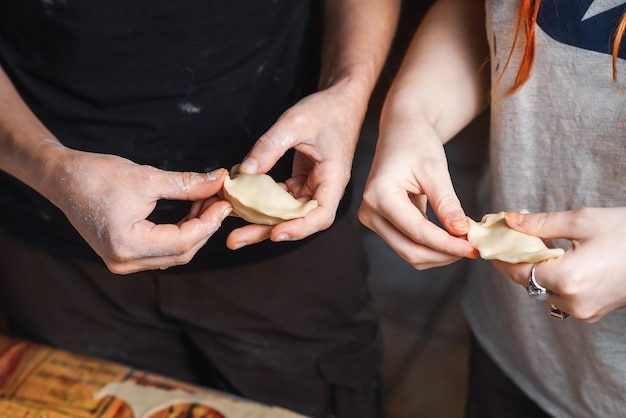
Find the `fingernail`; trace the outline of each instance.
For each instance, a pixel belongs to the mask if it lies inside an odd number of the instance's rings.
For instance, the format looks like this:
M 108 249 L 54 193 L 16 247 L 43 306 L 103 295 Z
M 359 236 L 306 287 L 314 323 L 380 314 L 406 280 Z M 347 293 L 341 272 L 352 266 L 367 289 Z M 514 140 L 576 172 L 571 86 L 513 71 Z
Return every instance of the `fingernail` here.
M 290 239 L 289 235 L 285 234 L 281 234 L 276 238 L 275 242 L 286 241 L 290 240 Z
M 232 207 L 225 207 L 222 213 L 222 219 L 224 219 L 229 216 L 232 212 Z
M 220 175 L 223 170 L 224 169 L 220 168 L 207 173 L 207 176 L 208 180 L 212 181 L 217 179 Z
M 506 212 L 505 215 L 505 219 L 508 224 L 513 225 L 518 225 L 522 223 L 524 215 L 520 213 L 516 212 Z
M 472 259 L 476 259 L 480 257 L 480 254 L 478 250 L 474 249 L 468 255 L 468 257 Z
M 243 161 L 240 166 L 240 172 L 251 173 L 255 173 L 257 172 L 258 164 L 254 159 L 248 158 Z
M 233 249 L 234 250 L 240 249 L 241 248 L 247 245 L 247 242 L 240 242 L 236 243 Z
M 454 219 L 450 220 L 450 223 L 453 228 L 459 231 L 468 231 L 469 229 L 469 223 L 467 219 L 465 218 L 457 218 L 459 219 Z

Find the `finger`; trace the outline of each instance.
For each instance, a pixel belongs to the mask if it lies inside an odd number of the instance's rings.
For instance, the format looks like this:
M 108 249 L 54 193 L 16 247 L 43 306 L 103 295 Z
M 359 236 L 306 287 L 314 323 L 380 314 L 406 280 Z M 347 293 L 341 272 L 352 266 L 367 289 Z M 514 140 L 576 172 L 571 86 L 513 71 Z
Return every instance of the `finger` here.
M 314 234 L 331 226 L 334 220 L 334 216 L 335 210 L 328 210 L 323 207 L 319 206 L 304 217 L 291 220 L 285 221 L 277 225 L 259 225 L 257 224 L 249 225 L 233 230 L 229 235 L 227 239 L 227 246 L 231 249 L 237 249 L 247 245 L 257 243 L 269 238 L 274 242 L 291 241 L 300 240 Z
M 383 203 L 381 208 L 371 212 L 375 215 L 370 215 L 370 209 L 364 203 L 359 211 L 359 217 L 364 224 L 378 233 L 391 230 L 386 226 L 387 223 L 403 237 L 415 243 L 431 249 L 438 253 L 447 254 L 454 257 L 478 258 L 478 252 L 467 240 L 453 236 L 428 220 L 417 208 L 404 199 L 390 199 Z M 375 213 L 389 214 L 384 217 Z M 387 242 L 392 241 L 386 237 Z M 396 217 L 396 214 L 404 214 Z
M 116 274 L 125 275 L 148 270 L 164 270 L 171 267 L 186 264 L 191 261 L 193 257 L 207 241 L 209 237 L 208 238 L 199 242 L 193 247 L 186 252 L 181 254 L 169 256 L 160 256 L 148 257 L 136 259 L 126 262 L 105 261 L 105 263 L 111 272 Z
M 185 200 L 194 201 L 204 199 L 217 194 L 222 188 L 225 177 L 227 173 L 226 169 L 221 168 L 208 173 L 182 172 L 170 172 L 161 170 L 157 170 L 152 179 L 153 190 L 156 190 L 159 198 L 171 200 Z
M 559 264 L 562 260 L 554 258 L 539 262 L 535 269 L 535 278 L 538 283 L 555 294 L 559 293 L 557 288 L 560 280 L 560 273 Z M 532 267 L 535 263 L 517 263 L 513 264 L 493 259 L 493 263 L 497 270 L 524 288 L 528 287 L 528 280 Z
M 492 260 L 493 265 L 495 266 L 497 270 L 507 277 L 511 279 L 516 283 L 523 287 L 527 287 L 528 283 L 528 277 L 530 273 L 533 263 L 522 263 L 512 264 L 497 260 Z M 537 276 L 539 268 L 538 266 L 536 269 L 536 276 Z
M 508 226 L 526 234 L 548 239 L 559 238 L 583 238 L 574 236 L 571 234 L 579 234 L 582 232 L 574 226 L 580 224 L 579 216 L 582 211 L 567 211 L 565 212 L 537 213 L 530 213 L 508 212 L 505 215 L 505 219 Z
M 320 205 L 307 214 L 305 217 L 295 219 L 281 223 L 271 230 L 270 239 L 276 242 L 300 240 L 330 227 L 334 222 L 336 211 L 336 206 L 329 207 Z
M 197 217 L 185 220 L 178 224 L 155 224 L 145 219 L 134 224 L 132 233 L 134 246 L 128 246 L 128 259 L 136 258 L 137 259 L 158 256 L 177 256 L 185 253 L 199 242 L 213 235 L 233 209 L 226 201 L 219 201 L 207 208 Z
M 227 247 L 232 250 L 236 250 L 246 246 L 258 243 L 267 239 L 268 238 L 273 227 L 266 225 L 251 224 L 240 228 L 234 229 L 228 236 L 226 242 Z
M 282 131 L 275 125 L 257 140 L 249 152 L 242 161 L 239 168 L 240 172 L 248 174 L 265 173 L 270 170 L 285 153 L 288 150 L 295 145 L 295 138 L 291 135 Z
M 207 209 L 200 217 L 185 221 L 178 225 L 167 224 L 155 225 L 147 221 L 137 223 L 135 229 L 140 231 L 137 240 L 142 242 L 141 249 L 131 248 L 127 256 L 118 253 L 117 258 L 104 261 L 111 272 L 118 274 L 128 274 L 140 271 L 158 269 L 164 269 L 178 265 L 187 264 L 219 227 L 224 218 L 230 213 L 231 207 L 223 202 L 219 202 Z
M 331 226 L 335 218 L 337 209 L 344 193 L 345 188 L 345 184 L 339 181 L 321 181 L 314 189 L 310 198 L 318 202 L 318 206 L 303 218 L 298 218 L 305 221 L 296 222 L 297 220 L 292 221 L 281 224 L 277 231 L 287 233 L 298 239 L 316 232 L 326 229 Z M 298 200 L 303 202 L 309 199 L 307 196 L 300 196 Z M 306 185 L 299 190 L 306 193 Z M 278 233 L 273 233 L 273 237 L 277 237 Z
M 384 219 L 380 218 L 378 221 L 374 222 L 371 229 L 384 239 L 387 244 L 403 259 L 411 264 L 416 270 L 423 270 L 435 267 L 438 267 L 450 264 L 460 259 L 460 257 L 437 251 L 412 240 Z
M 185 221 L 189 219 L 197 217 L 208 208 L 215 203 L 220 201 L 224 202 L 228 202 L 216 196 L 211 197 L 206 199 L 194 201 L 191 206 L 189 213 L 182 221 Z
M 566 313 L 569 318 L 569 316 L 582 322 L 591 324 L 597 322 L 609 313 L 613 311 L 616 307 L 608 306 L 598 306 L 592 303 L 581 301 L 572 300 L 571 298 L 552 293 L 551 292 L 546 302 L 549 306 L 554 307 L 563 313 Z M 559 318 L 559 316 L 554 317 Z
M 443 227 L 452 234 L 458 236 L 464 235 L 468 233 L 470 225 L 467 217 L 456 194 L 450 177 L 446 169 L 445 173 L 431 177 L 422 184 L 425 193 L 437 218 Z

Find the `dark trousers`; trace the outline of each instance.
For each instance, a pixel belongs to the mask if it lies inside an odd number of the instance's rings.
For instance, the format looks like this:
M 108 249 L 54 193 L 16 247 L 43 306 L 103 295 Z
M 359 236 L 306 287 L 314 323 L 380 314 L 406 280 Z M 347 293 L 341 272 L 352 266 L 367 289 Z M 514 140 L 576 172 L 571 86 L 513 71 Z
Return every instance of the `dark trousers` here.
M 472 335 L 470 346 L 470 372 L 467 403 L 466 408 L 466 418 L 552 418 L 536 405 L 524 392 L 520 390 L 508 376 L 502 371 L 482 348 L 476 338 Z
M 0 292 L 13 335 L 76 352 L 108 359 L 182 380 L 215 388 L 268 404 L 279 405 L 313 417 L 364 418 L 383 416 L 377 379 L 382 357 L 380 331 L 366 284 L 367 263 L 356 228 L 351 219 L 344 219 L 306 244 L 273 259 L 230 268 L 185 274 L 152 271 L 123 276 L 112 275 L 104 265 L 67 257 L 54 256 L 22 243 L 16 239 L 0 233 Z

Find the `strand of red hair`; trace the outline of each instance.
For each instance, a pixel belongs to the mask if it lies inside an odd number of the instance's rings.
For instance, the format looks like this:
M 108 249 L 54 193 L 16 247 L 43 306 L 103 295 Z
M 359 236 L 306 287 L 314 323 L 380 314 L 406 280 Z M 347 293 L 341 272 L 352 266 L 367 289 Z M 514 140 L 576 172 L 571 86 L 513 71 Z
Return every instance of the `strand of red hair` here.
M 535 28 L 540 4 L 542 0 L 521 0 L 521 2 L 512 47 L 502 72 L 496 81 L 494 87 L 499 83 L 511 60 L 520 34 L 520 29 L 523 28 L 526 43 L 520 65 L 513 86 L 504 94 L 508 96 L 515 93 L 523 86 L 530 76 L 535 56 Z M 615 34 L 612 47 L 612 78 L 617 81 L 617 62 L 620 45 L 626 30 L 626 12 L 622 17 Z
M 617 80 L 617 62 L 620 45 L 626 30 L 626 12 L 622 17 L 617 29 L 613 43 L 612 54 L 612 72 L 613 80 Z

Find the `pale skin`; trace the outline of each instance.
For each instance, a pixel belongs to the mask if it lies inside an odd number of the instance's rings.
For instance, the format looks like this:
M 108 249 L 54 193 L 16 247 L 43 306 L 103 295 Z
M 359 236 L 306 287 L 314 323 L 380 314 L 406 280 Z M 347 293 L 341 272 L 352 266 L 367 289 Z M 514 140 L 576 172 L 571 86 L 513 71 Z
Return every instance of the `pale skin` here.
M 478 253 L 465 238 L 470 226 L 451 181 L 443 145 L 485 109 L 490 86 L 488 70 L 483 64 L 488 55 L 488 46 L 486 42 L 483 0 L 441 0 L 435 3 L 418 30 L 384 104 L 377 148 L 359 212 L 360 221 L 381 236 L 399 255 L 419 270 L 448 265 L 464 257 L 477 259 Z M 543 262 L 537 267 L 536 277 L 550 292 L 546 303 L 555 305 L 581 321 L 596 322 L 609 313 L 626 305 L 626 244 L 624 240 L 626 208 L 587 208 L 562 212 L 525 214 L 508 213 L 506 219 L 509 226 L 520 231 L 546 239 L 565 238 L 573 243 L 562 257 Z M 524 263 L 512 264 L 495 261 L 495 265 L 504 275 L 525 288 L 532 264 Z M 443 228 L 425 217 L 427 203 L 431 205 Z
M 322 68 L 319 85 L 319 91 L 303 99 L 283 114 L 278 120 L 256 143 L 241 163 L 240 172 L 251 174 L 268 172 L 288 149 L 296 149 L 292 177 L 285 181 L 286 188 L 297 198 L 303 201 L 314 199 L 318 201 L 318 206 L 305 217 L 282 223 L 276 226 L 248 225 L 233 231 L 227 239 L 228 248 L 235 249 L 267 239 L 274 241 L 299 240 L 329 227 L 334 221 L 337 208 L 350 178 L 353 157 L 370 96 L 381 70 L 394 34 L 400 7 L 400 0 L 329 0 L 324 2 L 323 21 Z
M 36 190 L 62 210 L 72 224 L 101 258 L 112 272 L 122 274 L 151 269 L 161 269 L 186 263 L 218 228 L 232 209 L 228 203 L 214 198 L 201 212 L 182 220 L 179 224 L 157 225 L 147 220 L 159 199 L 186 200 L 200 200 L 210 198 L 221 189 L 226 172 L 223 168 L 212 173 L 168 172 L 148 166 L 142 166 L 116 156 L 82 152 L 65 147 L 36 117 L 27 107 L 4 72 L 0 68 L 0 168 Z
M 125 274 L 144 270 L 161 269 L 188 263 L 233 210 L 229 203 L 217 197 L 227 173 L 223 168 L 210 173 L 169 172 L 146 166 L 115 156 L 77 151 L 62 145 L 62 138 L 56 138 L 27 107 L 4 71 L 0 67 L 0 169 L 33 188 L 62 210 L 71 223 L 114 273 Z M 292 178 L 285 183 L 294 196 L 305 199 L 312 197 L 319 201 L 320 207 L 304 219 L 289 222 L 272 229 L 258 225 L 249 225 L 231 233 L 227 244 L 232 249 L 270 238 L 276 241 L 300 239 L 326 228 L 333 222 L 335 212 L 349 178 L 353 154 L 368 100 L 382 66 L 394 32 L 399 10 L 399 0 L 325 1 L 325 27 L 321 91 L 306 98 L 287 111 L 257 143 L 243 162 L 242 172 L 267 172 L 288 148 L 295 148 L 297 152 Z M 177 224 L 156 225 L 147 219 L 160 199 L 194 201 L 189 214 Z

